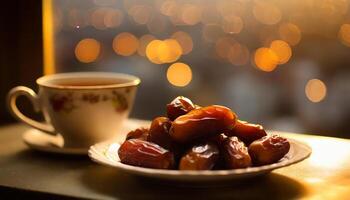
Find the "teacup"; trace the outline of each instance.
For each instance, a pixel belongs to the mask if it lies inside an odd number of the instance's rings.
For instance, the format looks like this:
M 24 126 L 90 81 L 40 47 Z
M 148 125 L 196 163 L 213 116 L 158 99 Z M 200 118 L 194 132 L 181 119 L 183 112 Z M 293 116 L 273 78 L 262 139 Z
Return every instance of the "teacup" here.
M 15 118 L 35 128 L 52 135 L 61 134 L 64 140 L 64 147 L 81 148 L 86 148 L 98 142 L 114 138 L 118 138 L 118 133 L 123 123 L 127 118 L 132 108 L 137 88 L 141 80 L 135 76 L 116 73 L 92 72 L 79 72 L 77 73 L 64 73 L 44 76 L 36 80 L 39 90 L 38 94 L 28 87 L 20 86 L 13 88 L 8 94 L 8 107 Z M 35 111 L 42 111 L 46 122 L 35 121 L 21 113 L 16 105 L 16 98 L 21 95 L 27 96 L 32 103 Z M 119 139 L 124 137 L 120 135 Z

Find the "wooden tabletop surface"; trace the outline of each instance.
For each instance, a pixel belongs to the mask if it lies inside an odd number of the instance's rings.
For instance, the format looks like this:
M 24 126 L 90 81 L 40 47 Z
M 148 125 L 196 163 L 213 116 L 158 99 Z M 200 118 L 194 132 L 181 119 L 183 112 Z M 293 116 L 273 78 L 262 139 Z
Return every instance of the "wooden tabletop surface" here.
M 350 140 L 327 137 L 306 135 L 302 134 L 282 133 L 286 136 L 302 141 L 310 145 L 313 150 L 311 157 L 301 163 L 277 170 L 265 176 L 244 181 L 226 182 L 210 187 L 202 188 L 192 184 L 184 186 L 179 183 L 163 182 L 146 179 L 122 173 L 115 169 L 95 164 L 86 156 L 68 156 L 44 153 L 31 150 L 22 142 L 21 135 L 30 128 L 21 124 L 5 126 L 0 128 L 0 186 L 3 190 L 20 191 L 26 191 L 26 195 L 42 195 L 46 197 L 52 195 L 62 198 L 69 197 L 96 199 L 216 199 L 317 199 L 350 199 Z

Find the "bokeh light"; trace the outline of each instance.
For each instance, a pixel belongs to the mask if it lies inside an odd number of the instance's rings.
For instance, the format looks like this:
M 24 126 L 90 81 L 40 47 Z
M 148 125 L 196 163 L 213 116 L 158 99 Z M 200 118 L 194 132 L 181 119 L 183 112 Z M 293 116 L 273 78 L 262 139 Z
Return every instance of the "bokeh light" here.
M 318 79 L 312 79 L 308 81 L 305 87 L 305 93 L 307 98 L 312 102 L 316 103 L 322 101 L 326 96 L 327 90 L 326 86 L 323 81 L 322 81 Z
M 148 21 L 147 26 L 148 29 L 150 33 L 155 34 L 159 34 L 163 33 L 166 29 L 167 25 L 167 21 L 165 17 L 161 15 L 153 15 L 153 17 Z
M 176 14 L 178 7 L 176 0 L 165 0 L 167 1 L 163 1 L 162 5 L 161 3 L 160 9 L 161 13 L 167 16 L 174 16 Z
M 350 24 L 343 24 L 340 28 L 338 35 L 339 38 L 342 43 L 347 46 L 350 47 Z
M 135 5 L 128 10 L 128 14 L 132 16 L 135 22 L 139 24 L 147 24 L 150 20 L 152 17 L 153 13 L 153 9 L 151 6 L 139 5 Z
M 266 72 L 270 72 L 274 70 L 277 66 L 279 59 L 275 52 L 269 48 L 268 48 L 263 47 L 256 50 L 254 56 L 254 61 L 257 67 L 261 70 Z
M 125 32 L 118 34 L 113 40 L 113 48 L 116 54 L 124 56 L 129 56 L 133 54 L 137 51 L 139 43 L 138 39 L 132 34 L 127 32 Z
M 214 42 L 220 38 L 220 37 L 224 35 L 224 33 L 222 29 L 219 25 L 215 24 L 208 24 L 203 27 L 203 39 L 208 42 Z
M 250 55 L 249 51 L 247 47 L 238 43 L 232 45 L 229 50 L 227 55 L 228 59 L 231 64 L 241 66 L 247 64 L 249 60 L 250 56 Z
M 245 10 L 244 6 L 246 2 L 242 1 L 237 1 L 225 0 L 223 1 L 218 1 L 216 7 L 219 12 L 223 18 L 223 19 L 227 20 L 233 17 L 243 16 Z
M 99 6 L 111 6 L 116 4 L 117 2 L 117 0 L 93 0 L 94 3 Z
M 154 40 L 152 41 L 147 45 L 146 50 L 146 55 L 150 62 L 151 61 L 153 63 L 158 64 L 162 64 L 162 63 L 159 58 L 158 55 L 158 50 L 159 46 L 163 43 L 162 42 L 161 40 Z
M 279 39 L 279 37 L 277 33 L 276 32 L 276 27 L 274 26 L 264 26 L 258 29 L 260 30 L 257 33 L 259 40 L 260 41 L 262 46 L 266 46 L 264 47 L 270 46 L 271 42 L 275 40 Z
M 182 53 L 182 50 L 180 45 L 176 40 L 172 39 L 168 39 L 163 41 L 162 42 L 158 47 L 158 56 L 159 60 L 163 63 L 169 63 L 174 62 L 179 59 Z
M 281 20 L 282 16 L 280 9 L 277 6 L 270 2 L 262 1 L 255 1 L 255 4 L 253 8 L 253 12 L 255 19 L 263 24 L 270 25 L 278 24 L 277 23 Z
M 222 37 L 217 40 L 215 44 L 215 51 L 217 55 L 221 58 L 226 59 L 228 56 L 230 50 L 232 46 L 234 46 L 237 42 L 231 37 Z
M 278 64 L 284 64 L 288 62 L 292 55 L 292 50 L 289 45 L 289 44 L 284 41 L 280 40 L 275 40 L 271 43 L 270 48 L 273 52 L 274 51 L 278 58 Z
M 186 64 L 184 63 L 179 62 L 172 64 L 167 70 L 167 78 L 170 83 L 175 86 L 182 87 L 186 86 L 187 85 L 191 82 L 192 78 L 192 71 L 190 67 Z
M 77 28 L 75 27 L 79 27 L 81 28 L 87 25 L 88 23 L 86 19 L 86 18 L 85 14 L 81 11 L 77 9 L 70 9 L 68 13 L 68 24 L 72 27 Z M 62 13 L 59 12 L 58 16 L 55 17 L 59 19 L 57 20 L 62 20 Z
M 157 64 L 174 62 L 179 59 L 182 54 L 182 49 L 178 41 L 174 39 L 167 39 L 163 41 L 159 40 L 154 40 L 149 43 L 146 48 L 146 55 L 148 59 L 152 62 Z
M 223 30 L 225 33 L 234 34 L 240 33 L 243 28 L 243 22 L 241 18 L 236 16 L 231 16 L 233 17 L 227 17 L 223 22 L 222 26 Z
M 185 55 L 189 53 L 193 50 L 193 41 L 191 37 L 188 33 L 181 31 L 177 31 L 179 32 L 176 32 L 170 37 L 176 40 L 180 45 L 182 49 L 182 54 Z
M 83 63 L 89 63 L 93 62 L 97 59 L 100 54 L 101 48 L 101 43 L 96 40 L 91 38 L 87 38 L 80 41 L 79 42 L 76 46 L 75 49 L 75 55 L 78 60 Z
M 200 8 L 198 6 L 190 4 L 186 4 L 183 6 L 182 13 L 181 17 L 183 22 L 188 25 L 194 25 L 200 22 L 202 13 Z
M 118 9 L 111 9 L 107 11 L 104 17 L 104 25 L 108 28 L 114 28 L 120 26 L 122 22 L 124 17 L 122 12 Z
M 300 42 L 301 38 L 301 32 L 298 26 L 294 24 L 290 23 L 284 23 L 279 26 L 279 34 L 282 40 L 286 41 L 287 42 L 291 45 L 295 46 L 296 45 Z
M 139 40 L 139 45 L 137 51 L 139 55 L 144 57 L 145 55 L 146 57 L 146 48 L 149 43 L 153 40 L 155 40 L 155 37 L 153 35 L 147 34 L 145 35 L 143 35 Z
M 105 16 L 108 10 L 107 8 L 98 8 L 94 10 L 93 10 L 90 16 L 90 22 L 92 26 L 99 30 L 103 30 L 107 28 L 104 22 Z
M 220 13 L 215 9 L 213 9 L 212 5 L 202 5 L 202 13 L 203 13 L 201 17 L 201 21 L 204 25 L 215 24 L 217 24 L 216 25 L 220 23 L 222 19 L 221 18 Z

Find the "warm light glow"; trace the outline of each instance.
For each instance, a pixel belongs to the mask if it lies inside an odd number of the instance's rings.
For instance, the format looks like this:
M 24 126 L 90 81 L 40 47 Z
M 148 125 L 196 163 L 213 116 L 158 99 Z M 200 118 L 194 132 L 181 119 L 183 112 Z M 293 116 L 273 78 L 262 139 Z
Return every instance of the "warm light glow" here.
M 208 24 L 203 27 L 203 37 L 206 41 L 210 42 L 214 42 L 218 39 L 224 34 L 222 29 L 219 25 L 213 24 Z
M 218 1 L 216 5 L 217 9 L 220 13 L 222 17 L 226 20 L 231 19 L 229 18 L 236 17 L 242 15 L 245 9 L 244 8 L 245 1 L 235 1 L 225 0 L 223 1 Z
M 279 26 L 279 34 L 281 38 L 282 39 L 287 42 L 291 45 L 296 45 L 300 42 L 301 38 L 301 32 L 297 25 L 290 23 L 285 23 Z
M 94 3 L 99 6 L 111 6 L 117 3 L 117 0 L 93 0 Z
M 191 36 L 185 32 L 181 31 L 179 31 L 175 33 L 170 37 L 176 40 L 180 45 L 182 49 L 182 54 L 186 55 L 187 54 L 191 52 L 193 48 L 193 42 Z
M 281 20 L 282 16 L 281 12 L 277 6 L 271 3 L 264 1 L 256 1 L 254 6 L 253 9 L 253 13 L 256 19 L 257 20 L 263 24 L 270 25 L 272 25 L 276 24 Z
M 230 48 L 227 56 L 230 63 L 234 65 L 238 65 L 241 66 L 247 64 L 249 60 L 250 55 L 249 51 L 247 47 L 238 43 L 235 44 L 230 47 Z
M 91 38 L 87 38 L 82 40 L 76 45 L 75 50 L 75 55 L 77 59 L 81 62 L 86 63 L 90 63 L 95 61 L 98 57 L 100 53 L 101 46 L 99 42 L 96 40 Z
M 167 78 L 170 83 L 175 86 L 182 87 L 186 86 L 187 85 L 191 82 L 192 78 L 192 73 L 191 69 L 187 64 L 178 62 L 179 63 L 175 63 L 170 66 L 167 71 Z
M 326 85 L 320 80 L 318 79 L 313 79 L 308 81 L 305 87 L 305 93 L 308 99 L 313 102 L 316 103 L 321 101 L 325 98 L 327 91 Z
M 201 19 L 201 14 L 202 16 L 201 9 L 197 6 L 189 4 L 185 4 L 182 11 L 182 15 L 181 17 L 183 22 L 188 25 L 194 25 L 198 23 Z
M 90 17 L 91 25 L 95 27 L 96 29 L 103 30 L 107 28 L 105 25 L 104 21 L 105 15 L 106 14 L 108 9 L 104 8 L 98 8 L 92 12 Z
M 109 28 L 112 28 L 120 26 L 123 20 L 123 13 L 118 9 L 111 9 L 107 11 L 104 17 L 104 25 Z
M 264 26 L 258 29 L 260 30 L 257 32 L 258 38 L 261 43 L 262 46 L 266 47 L 270 46 L 271 42 L 274 40 L 278 39 L 279 37 L 276 33 L 276 27 L 272 26 Z
M 114 38 L 113 43 L 113 48 L 116 54 L 124 56 L 129 56 L 133 54 L 137 51 L 139 43 L 138 39 L 132 34 L 127 32 L 124 32 L 119 34 Z
M 146 48 L 149 43 L 156 38 L 152 35 L 148 34 L 144 35 L 139 39 L 139 46 L 137 50 L 138 54 L 144 57 L 145 55 L 146 57 Z
M 264 48 L 264 47 L 256 50 L 254 57 L 254 60 L 257 67 L 261 70 L 266 72 L 270 72 L 274 70 L 277 66 L 278 62 L 278 57 L 275 53 L 275 52 L 268 48 Z
M 44 70 L 44 74 L 47 75 L 55 73 L 55 53 L 54 30 L 55 32 L 53 25 L 54 25 L 53 10 L 53 1 L 51 0 L 45 0 L 47 1 L 42 1 L 43 17 L 42 29 L 43 33 L 43 54 L 44 54 L 43 58 Z
M 159 34 L 164 32 L 167 24 L 166 18 L 163 17 L 165 16 L 159 15 L 153 15 L 153 16 L 149 21 L 147 24 L 147 27 L 150 33 L 155 34 Z
M 161 5 L 160 9 L 161 13 L 167 16 L 174 16 L 176 14 L 177 8 L 177 4 L 175 0 L 167 0 L 165 1 L 161 4 Z
M 201 22 L 206 25 L 215 24 L 217 24 L 216 25 L 220 23 L 222 19 L 221 18 L 220 13 L 210 5 L 201 5 L 203 6 L 202 11 Z
M 341 163 L 349 161 L 343 158 L 348 158 L 350 155 L 350 149 L 348 143 L 343 141 L 344 140 L 333 138 L 323 138 L 319 137 L 319 138 L 311 140 L 308 141 L 308 143 L 312 148 L 312 153 L 310 158 L 309 159 L 310 164 L 315 167 L 319 167 L 326 168 L 330 170 L 335 169 L 342 168 L 344 165 Z M 335 175 L 330 171 L 329 176 L 330 175 Z M 328 148 L 330 147 L 337 147 L 335 148 Z
M 88 24 L 87 23 L 86 17 L 83 12 L 77 9 L 70 9 L 67 16 L 68 24 L 72 27 L 83 27 Z M 58 16 L 55 16 L 55 21 L 57 17 Z
M 163 41 L 159 40 L 154 40 L 149 43 L 146 48 L 146 55 L 148 59 L 152 62 L 157 64 L 168 63 L 174 62 L 179 59 L 182 54 L 182 49 L 180 45 L 177 40 L 173 39 L 167 39 Z
M 292 51 L 289 45 L 285 42 L 281 40 L 276 40 L 271 43 L 270 48 L 273 52 L 274 51 L 278 58 L 278 64 L 284 64 L 288 62 L 292 55 Z
M 237 43 L 232 37 L 222 37 L 217 40 L 215 44 L 215 51 L 217 55 L 221 58 L 226 59 L 228 56 L 228 54 L 232 46 Z
M 150 20 L 152 16 L 153 8 L 149 6 L 140 5 L 136 5 L 132 7 L 128 10 L 129 15 L 131 15 L 136 23 L 141 24 L 147 24 Z
M 158 64 L 162 64 L 162 63 L 159 58 L 158 55 L 158 48 L 162 43 L 162 41 L 160 40 L 154 40 L 152 41 L 147 45 L 146 50 L 146 55 L 149 60 L 153 63 Z
M 241 18 L 236 16 L 231 16 L 233 17 L 226 18 L 223 23 L 222 28 L 223 26 L 223 31 L 226 33 L 235 34 L 240 33 L 243 28 L 243 22 Z
M 338 35 L 339 38 L 343 44 L 349 47 L 350 47 L 350 24 L 343 24 L 340 29 Z
M 180 45 L 176 40 L 172 39 L 168 39 L 163 41 L 162 41 L 158 47 L 157 53 L 158 55 L 159 60 L 163 63 L 169 63 L 174 62 L 179 59 L 182 53 L 182 50 Z

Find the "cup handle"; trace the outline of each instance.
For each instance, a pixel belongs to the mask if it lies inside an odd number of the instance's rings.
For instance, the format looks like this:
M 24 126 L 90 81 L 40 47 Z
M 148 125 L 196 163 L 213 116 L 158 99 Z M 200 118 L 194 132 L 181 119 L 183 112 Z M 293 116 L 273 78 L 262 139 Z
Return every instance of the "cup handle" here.
M 10 90 L 7 97 L 7 104 L 8 108 L 13 116 L 20 121 L 24 122 L 30 126 L 52 135 L 56 135 L 56 133 L 52 125 L 49 124 L 36 121 L 24 115 L 18 108 L 16 104 L 17 97 L 23 95 L 27 97 L 31 102 L 33 106 L 35 111 L 37 112 L 41 111 L 41 108 L 38 96 L 37 95 L 33 90 L 27 87 L 22 86 L 18 86 Z

